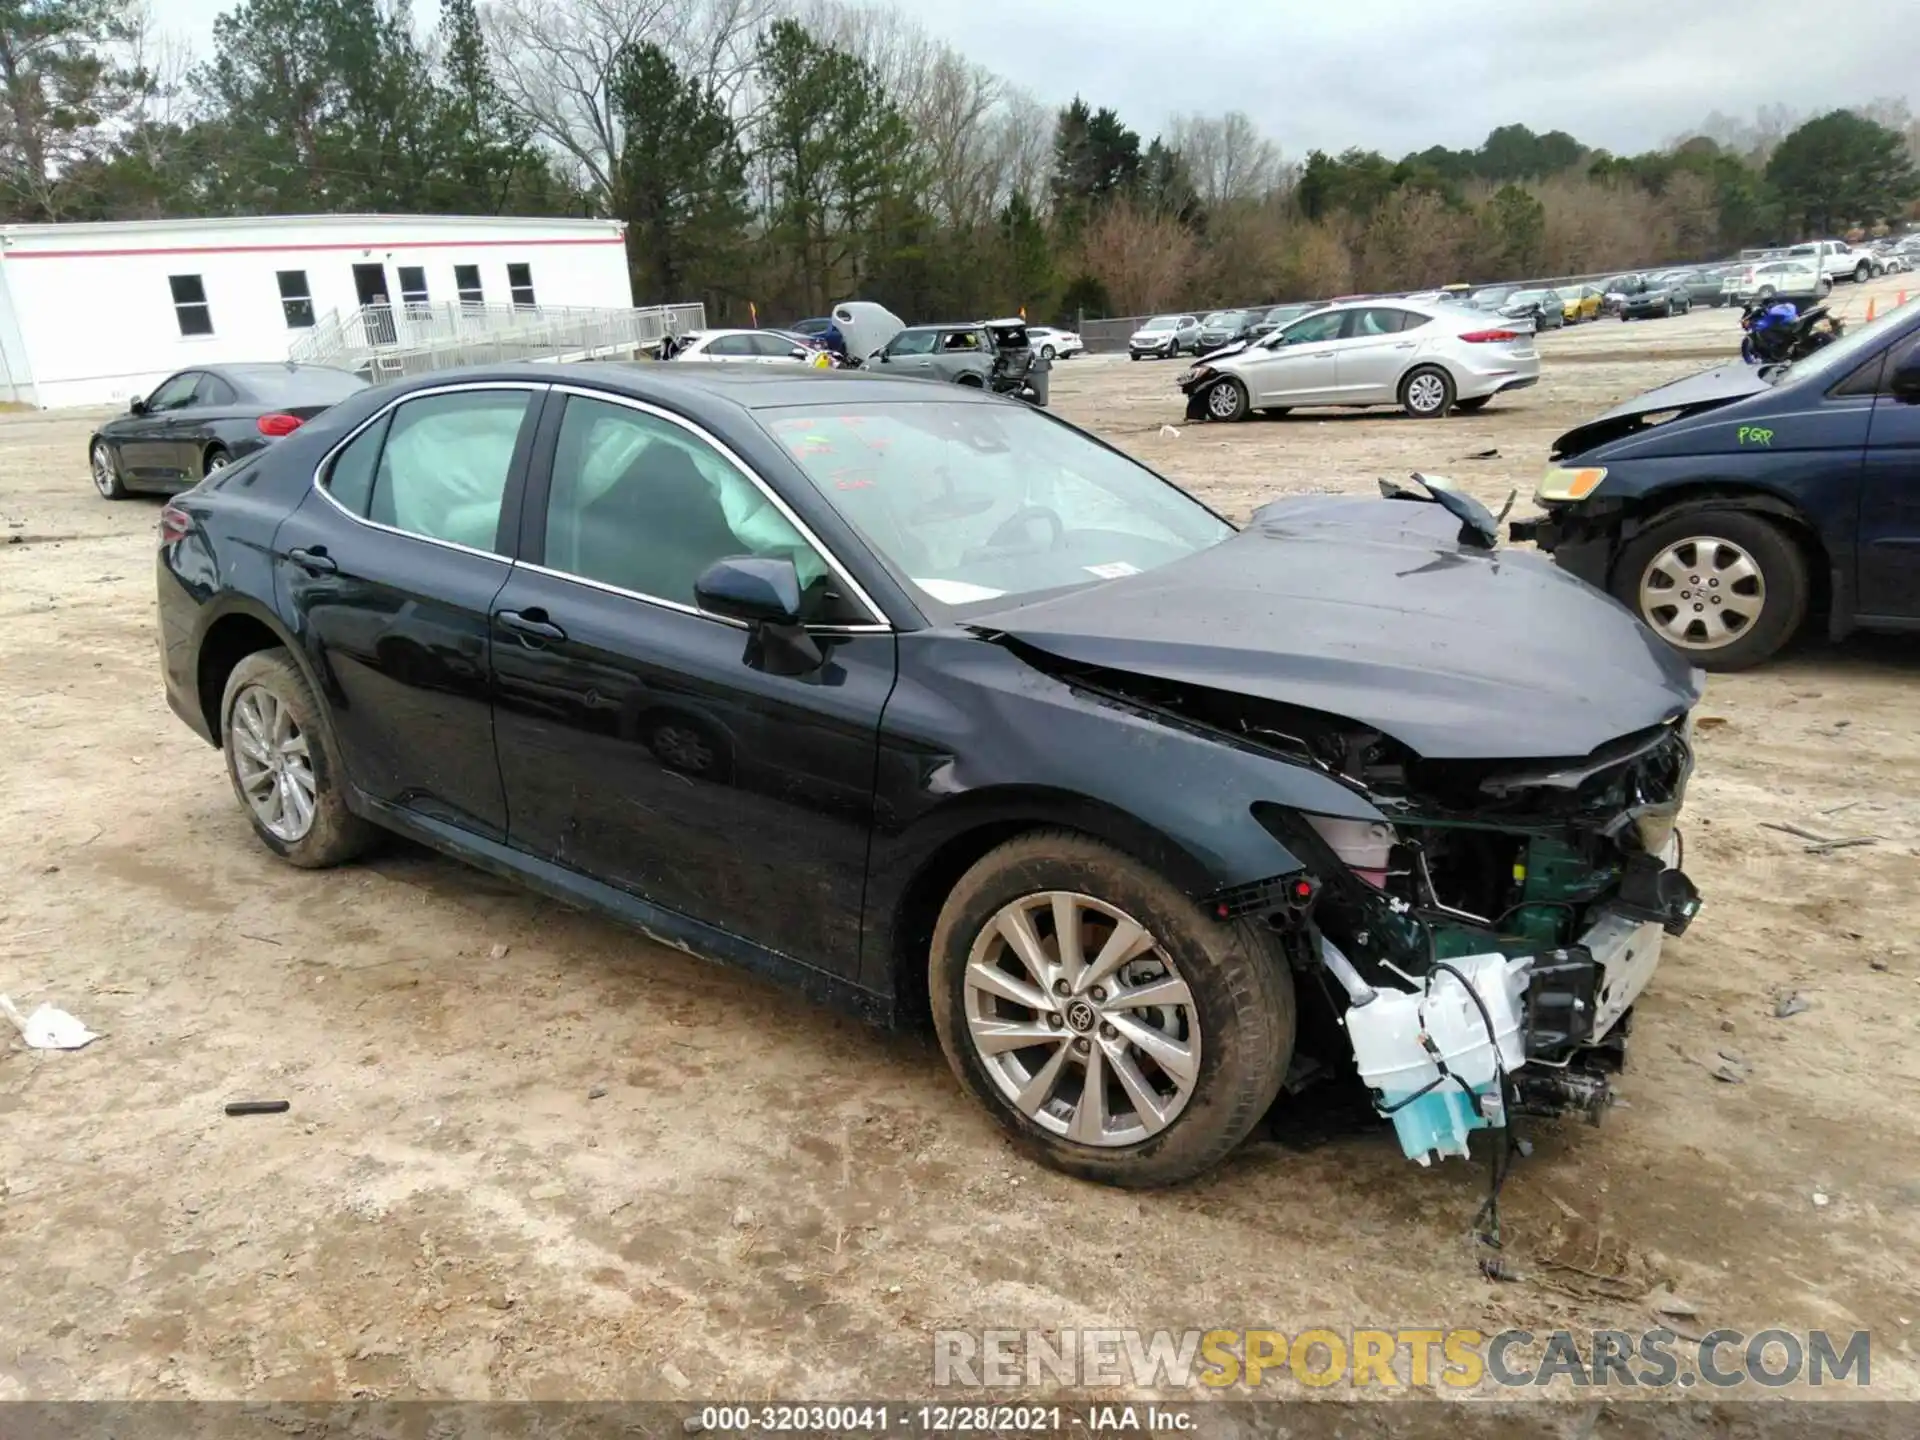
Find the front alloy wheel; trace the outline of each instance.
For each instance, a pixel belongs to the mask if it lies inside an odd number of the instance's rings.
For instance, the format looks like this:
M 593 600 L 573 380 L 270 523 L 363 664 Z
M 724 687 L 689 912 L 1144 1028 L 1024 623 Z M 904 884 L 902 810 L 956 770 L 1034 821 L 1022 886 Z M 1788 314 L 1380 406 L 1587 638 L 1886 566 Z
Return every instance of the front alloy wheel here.
M 115 500 L 126 498 L 129 493 L 122 480 L 109 446 L 103 439 L 93 443 L 90 454 L 90 471 L 97 490 L 104 499 Z
M 1213 383 L 1206 392 L 1205 401 L 1206 412 L 1210 419 L 1220 421 L 1235 421 L 1244 417 L 1248 408 L 1248 400 L 1245 392 L 1237 382 L 1231 379 L 1222 379 Z
M 1092 896 L 1066 891 L 1045 891 L 1021 897 L 1002 907 L 974 941 L 965 972 L 965 1005 L 969 1037 L 979 1060 L 1007 1100 L 1042 1129 L 1085 1145 L 1109 1147 L 1130 1145 L 1163 1131 L 1186 1107 L 1198 1078 L 1202 1039 L 1193 997 L 1173 960 L 1138 920 Z
M 1806 556 L 1790 535 L 1770 519 L 1744 510 L 1711 508 L 1659 518 L 1624 547 L 1614 571 L 1613 590 L 1658 636 L 1694 664 L 1712 670 L 1738 670 L 1761 662 L 1779 650 L 1796 632 L 1806 612 L 1810 588 Z
M 1291 971 L 1265 925 L 1215 919 L 1152 868 L 1083 834 L 1042 830 L 1014 839 L 983 856 L 954 886 L 935 925 L 928 971 L 929 996 L 941 1045 L 956 1075 L 1020 1148 L 1042 1163 L 1081 1178 L 1134 1188 L 1177 1183 L 1211 1168 L 1248 1134 L 1276 1096 L 1293 1052 L 1294 1004 Z

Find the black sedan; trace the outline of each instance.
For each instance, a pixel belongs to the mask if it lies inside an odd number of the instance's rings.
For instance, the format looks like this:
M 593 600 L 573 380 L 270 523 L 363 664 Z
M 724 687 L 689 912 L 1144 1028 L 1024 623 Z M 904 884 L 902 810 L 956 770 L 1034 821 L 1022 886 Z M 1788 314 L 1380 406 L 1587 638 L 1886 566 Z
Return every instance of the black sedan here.
M 1619 311 L 1622 321 L 1671 316 L 1690 312 L 1693 301 L 1685 274 L 1667 274 L 1640 278 L 1626 283 Z
M 118 500 L 138 491 L 175 492 L 288 434 L 335 403 L 367 387 L 367 381 L 355 374 L 325 366 L 263 363 L 209 366 L 172 375 L 147 396 L 134 399 L 127 414 L 104 423 L 89 441 L 90 472 L 102 497 Z
M 1215 311 L 1206 316 L 1200 327 L 1194 347 L 1195 355 L 1204 355 L 1251 337 L 1263 312 L 1241 310 Z
M 1465 1153 L 1465 1133 L 1507 1112 L 1439 1092 L 1435 1055 L 1452 1055 L 1459 1084 L 1494 1084 L 1480 1031 L 1401 1023 L 1428 986 L 1467 985 L 1499 1033 L 1502 1093 L 1533 1109 L 1596 1105 L 1664 933 L 1692 915 L 1669 835 L 1691 765 L 1685 727 L 1698 677 L 1624 610 L 1538 556 L 1493 550 L 1493 517 L 1436 481 L 1377 499 L 1316 496 L 1275 503 L 1241 531 L 1136 461 L 1032 407 L 979 392 L 856 373 L 767 368 L 529 365 L 424 376 L 346 400 L 243 468 L 219 472 L 163 509 L 157 567 L 164 689 L 179 718 L 216 746 L 259 841 L 294 866 L 331 867 L 392 830 L 698 953 L 775 977 L 885 1023 L 930 1014 L 957 1076 L 1029 1153 L 1074 1175 L 1128 1185 L 1167 1184 L 1207 1169 L 1247 1134 L 1279 1092 L 1297 1043 L 1351 1066 L 1347 1029 L 1358 1032 L 1408 1153 Z M 1552 954 L 1552 986 L 1533 996 L 1511 957 Z

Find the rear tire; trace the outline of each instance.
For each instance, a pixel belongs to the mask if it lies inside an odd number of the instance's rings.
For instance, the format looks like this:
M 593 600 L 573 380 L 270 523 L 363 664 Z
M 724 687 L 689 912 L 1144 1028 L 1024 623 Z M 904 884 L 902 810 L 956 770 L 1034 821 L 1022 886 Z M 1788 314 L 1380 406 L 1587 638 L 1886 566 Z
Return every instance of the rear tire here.
M 263 845 L 299 868 L 328 868 L 365 854 L 380 835 L 378 828 L 349 811 L 345 799 L 345 776 L 330 727 L 305 678 L 286 648 L 278 647 L 247 654 L 227 677 L 220 709 L 220 737 L 233 789 Z M 283 823 L 272 822 L 273 799 L 297 790 L 300 798 L 280 807 Z
M 1220 923 L 1206 916 L 1168 880 L 1126 855 L 1079 833 L 1052 831 L 1022 836 L 987 854 L 953 887 L 935 927 L 928 981 L 936 1030 L 954 1073 L 1025 1155 L 1084 1180 L 1138 1189 L 1175 1184 L 1213 1168 L 1246 1137 L 1277 1096 L 1295 1045 L 1295 1008 L 1292 975 L 1264 929 L 1250 921 Z M 1084 978 L 1104 947 L 1127 923 L 1139 930 L 1134 956 L 1096 984 Z M 1063 967 L 1053 917 L 1064 912 L 1078 931 L 1082 968 Z M 1017 958 L 1007 935 L 1030 934 L 1044 975 Z M 1117 1003 L 1127 990 L 1149 985 L 1163 992 L 1158 1004 L 1130 1007 Z M 1027 976 L 1019 990 L 1047 1008 L 1009 999 L 994 977 Z M 1015 1025 L 1036 1039 L 1015 1050 L 994 1032 Z M 1102 1079 L 1100 1106 L 1087 1108 L 1085 1083 L 1091 1069 Z M 1136 1084 L 1143 1081 L 1156 1114 L 1143 1107 Z
M 203 479 L 232 463 L 232 457 L 224 446 L 216 444 L 208 448 L 203 457 Z
M 1695 665 L 1717 672 L 1743 670 L 1768 660 L 1792 639 L 1805 617 L 1810 589 L 1808 563 L 1804 552 L 1786 532 L 1767 518 L 1734 507 L 1683 511 L 1655 521 L 1620 552 L 1610 588 L 1652 631 Z M 1729 629 L 1726 616 L 1745 614 L 1738 629 Z
M 1436 366 L 1427 365 L 1415 368 L 1402 381 L 1398 400 L 1408 415 L 1420 419 L 1437 419 L 1446 417 L 1455 403 L 1455 387 L 1448 372 Z

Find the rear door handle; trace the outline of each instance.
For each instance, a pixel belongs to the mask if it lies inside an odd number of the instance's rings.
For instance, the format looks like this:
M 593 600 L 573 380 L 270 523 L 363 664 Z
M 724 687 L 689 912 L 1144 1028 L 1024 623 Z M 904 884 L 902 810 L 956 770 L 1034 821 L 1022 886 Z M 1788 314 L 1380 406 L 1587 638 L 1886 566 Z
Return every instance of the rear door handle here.
M 1314 359 L 1327 358 L 1332 358 L 1334 352 L 1314 352 L 1305 357 Z
M 324 544 L 310 547 L 299 547 L 289 550 L 287 558 L 311 574 L 332 574 L 338 571 L 338 563 L 330 557 Z
M 506 628 L 515 632 L 528 644 L 563 641 L 567 638 L 564 629 L 548 620 L 543 609 L 537 607 L 522 611 L 504 610 L 496 613 L 496 619 Z
M 1418 342 L 1399 342 L 1392 348 L 1403 350 L 1416 348 Z

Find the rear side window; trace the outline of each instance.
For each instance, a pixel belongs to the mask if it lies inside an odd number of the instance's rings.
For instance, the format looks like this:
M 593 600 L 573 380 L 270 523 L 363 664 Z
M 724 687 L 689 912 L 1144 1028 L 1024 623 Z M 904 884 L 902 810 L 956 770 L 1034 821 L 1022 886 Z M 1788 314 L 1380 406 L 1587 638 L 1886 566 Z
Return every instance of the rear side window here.
M 391 418 L 390 411 L 364 430 L 336 455 L 325 482 L 328 493 L 347 510 L 363 518 L 367 516 L 377 461 Z
M 233 387 L 220 377 L 210 374 L 203 374 L 196 388 L 193 403 L 200 406 L 229 406 L 236 403 L 237 395 Z
M 713 356 L 725 358 L 739 358 L 750 357 L 754 354 L 753 337 L 745 335 L 728 335 L 715 338 L 706 348 L 706 353 Z
M 529 391 L 463 391 L 427 396 L 401 404 L 393 413 L 375 471 L 366 517 L 373 522 L 430 539 L 449 542 L 484 552 L 496 552 L 501 506 L 522 424 L 531 400 Z

